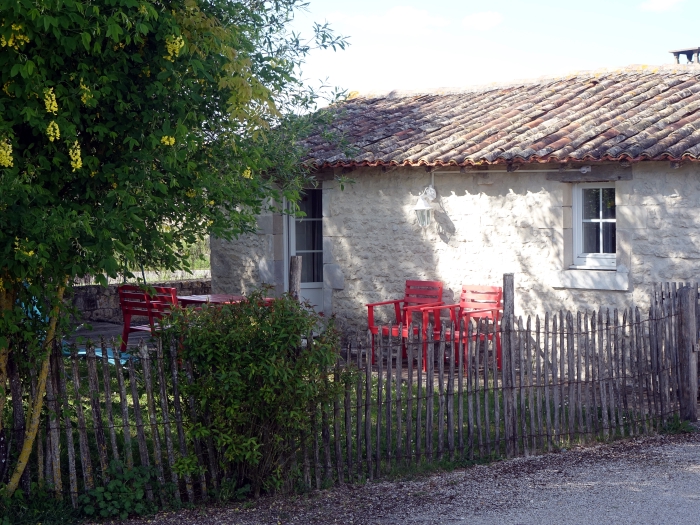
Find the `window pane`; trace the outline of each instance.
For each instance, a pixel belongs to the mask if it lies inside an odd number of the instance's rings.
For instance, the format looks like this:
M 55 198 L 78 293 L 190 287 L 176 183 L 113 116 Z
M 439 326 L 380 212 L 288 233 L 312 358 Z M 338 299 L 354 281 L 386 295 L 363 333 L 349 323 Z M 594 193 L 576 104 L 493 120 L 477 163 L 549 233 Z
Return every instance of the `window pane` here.
M 583 253 L 600 253 L 600 223 L 583 223 Z
M 602 191 L 602 219 L 615 219 L 615 188 L 603 188 Z
M 582 205 L 583 219 L 600 219 L 600 191 L 599 187 L 594 189 L 582 189 Z
M 603 249 L 602 253 L 616 253 L 616 223 L 603 223 Z
M 317 283 L 323 281 L 323 252 L 318 253 L 306 253 L 300 254 L 302 260 L 301 283 Z
M 318 220 L 296 220 L 296 250 L 323 250 L 322 231 L 322 221 Z
M 321 200 L 322 194 L 320 189 L 308 189 L 302 194 L 299 203 L 300 210 L 306 214 L 306 218 L 321 218 L 322 216 Z

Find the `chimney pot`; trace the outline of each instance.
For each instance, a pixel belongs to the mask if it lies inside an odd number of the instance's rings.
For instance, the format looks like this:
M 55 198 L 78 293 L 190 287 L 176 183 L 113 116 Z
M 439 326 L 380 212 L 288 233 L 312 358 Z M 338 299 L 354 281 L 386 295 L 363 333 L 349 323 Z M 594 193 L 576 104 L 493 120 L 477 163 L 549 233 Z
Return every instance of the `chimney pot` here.
M 669 51 L 673 55 L 677 64 L 680 64 L 680 56 L 683 55 L 687 58 L 689 64 L 692 63 L 700 63 L 700 47 L 693 47 L 676 50 Z

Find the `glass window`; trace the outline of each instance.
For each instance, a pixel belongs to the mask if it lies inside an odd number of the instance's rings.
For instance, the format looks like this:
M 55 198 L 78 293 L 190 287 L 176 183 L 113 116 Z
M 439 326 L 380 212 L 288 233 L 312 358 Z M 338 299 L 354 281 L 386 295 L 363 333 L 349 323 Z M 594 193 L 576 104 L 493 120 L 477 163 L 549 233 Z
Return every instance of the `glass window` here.
M 319 219 L 322 218 L 321 197 L 321 189 L 307 189 L 301 196 L 299 203 L 300 211 L 306 214 L 306 218 L 315 218 Z
M 323 254 L 318 252 L 305 252 L 300 254 L 302 257 L 301 283 L 317 283 L 323 281 Z
M 596 268 L 615 268 L 616 234 L 615 189 L 613 185 L 583 184 L 574 187 L 574 239 L 576 255 L 575 260 L 575 265 Z
M 320 249 L 322 250 L 322 221 L 318 220 L 298 220 L 296 228 L 296 252 Z
M 310 189 L 305 191 L 299 202 L 299 209 L 307 215 L 295 220 L 295 235 L 296 239 L 295 246 L 296 254 L 302 257 L 302 268 L 301 283 L 318 283 L 323 281 L 323 247 L 322 224 L 322 193 L 320 189 Z

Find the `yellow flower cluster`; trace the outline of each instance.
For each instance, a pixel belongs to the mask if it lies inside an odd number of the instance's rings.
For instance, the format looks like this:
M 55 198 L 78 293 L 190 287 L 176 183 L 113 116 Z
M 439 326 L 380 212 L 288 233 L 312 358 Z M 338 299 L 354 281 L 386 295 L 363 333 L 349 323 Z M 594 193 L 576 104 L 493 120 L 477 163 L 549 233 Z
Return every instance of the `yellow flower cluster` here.
M 174 57 L 179 56 L 180 51 L 184 45 L 184 41 L 182 36 L 176 36 L 172 36 L 166 37 L 166 49 L 169 55 L 162 57 L 174 63 Z
M 84 84 L 83 79 L 81 79 L 80 82 L 80 88 L 82 92 L 81 96 L 81 100 L 83 104 L 87 104 L 88 101 L 93 98 L 93 96 L 89 87 Z
M 48 138 L 52 142 L 60 138 L 60 130 L 58 124 L 52 120 L 48 125 L 46 131 Z
M 0 46 L 5 47 L 7 46 L 19 51 L 19 47 L 29 42 L 31 40 L 25 35 L 18 32 L 22 30 L 22 26 L 17 24 L 12 24 L 11 27 L 14 32 L 7 41 L 4 36 L 0 36 Z
M 186 195 L 191 198 L 195 197 L 197 194 L 197 192 L 193 189 L 191 189 L 186 192 Z
M 13 166 L 12 149 L 12 145 L 5 140 L 0 141 L 0 166 L 8 168 Z
M 252 173 L 250 169 L 251 168 L 247 168 L 243 171 L 242 176 L 242 177 L 248 179 L 252 179 Z
M 4 84 L 2 89 L 5 94 L 9 97 L 14 98 L 14 95 L 11 94 L 9 90 L 9 86 L 13 83 L 13 81 L 9 81 Z
M 172 136 L 166 136 L 168 135 L 161 137 L 161 143 L 167 146 L 173 146 L 175 143 L 175 138 Z
M 82 168 L 81 152 L 79 142 L 76 140 L 69 150 L 69 155 L 71 159 L 71 165 L 73 169 L 72 171 L 74 172 L 78 169 Z
M 15 243 L 14 247 L 15 251 L 23 254 L 27 256 L 31 257 L 35 254 L 34 250 L 27 250 L 23 249 L 21 245 L 18 237 L 15 237 Z M 24 240 L 28 242 L 28 239 L 24 238 L 26 239 Z
M 46 110 L 49 113 L 57 114 L 58 108 L 56 98 L 54 92 L 54 88 L 48 88 L 44 90 L 44 99 Z

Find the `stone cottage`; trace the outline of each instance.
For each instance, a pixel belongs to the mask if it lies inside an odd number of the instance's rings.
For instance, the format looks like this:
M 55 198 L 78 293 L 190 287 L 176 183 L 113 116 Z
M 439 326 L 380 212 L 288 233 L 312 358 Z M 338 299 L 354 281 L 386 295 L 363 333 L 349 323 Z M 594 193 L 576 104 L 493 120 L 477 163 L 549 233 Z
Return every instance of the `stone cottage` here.
M 622 70 L 582 73 L 560 78 L 465 90 L 356 96 L 332 109 L 336 114 L 333 128 L 344 148 L 328 143 L 328 129 L 308 138 L 308 164 L 315 170 L 319 185 L 308 191 L 301 205 L 307 216 L 300 220 L 278 215 L 261 216 L 258 234 L 234 242 L 212 241 L 212 279 L 215 292 L 241 293 L 265 282 L 281 292 L 287 288 L 289 255 L 303 255 L 303 293 L 319 309 L 359 328 L 366 322 L 365 303 L 401 297 L 406 278 L 443 280 L 448 301 L 457 296 L 462 284 L 500 285 L 503 272 L 516 273 L 516 313 L 542 313 L 546 310 L 622 307 L 633 303 L 646 308 L 651 282 L 698 280 L 700 270 L 700 65 L 632 67 Z M 427 226 L 420 226 L 415 209 L 419 202 L 429 205 Z M 341 190 L 335 178 L 342 173 L 355 181 Z

